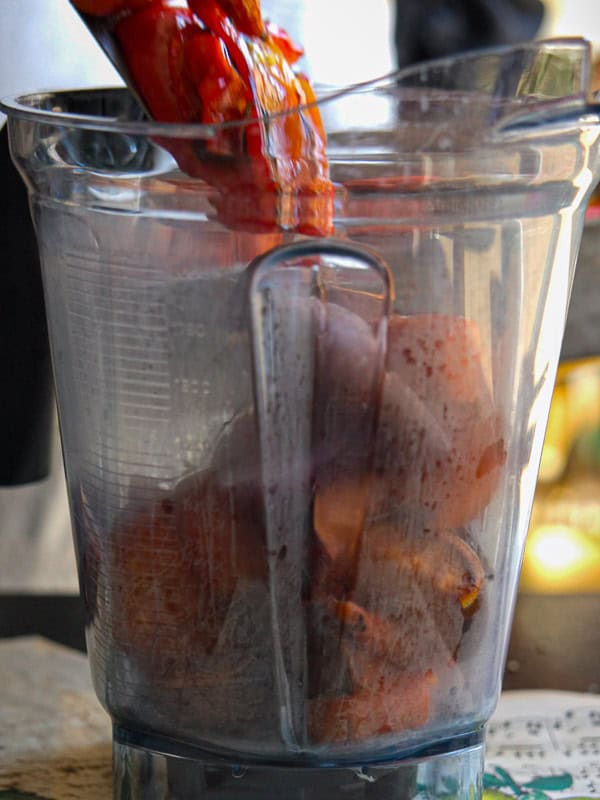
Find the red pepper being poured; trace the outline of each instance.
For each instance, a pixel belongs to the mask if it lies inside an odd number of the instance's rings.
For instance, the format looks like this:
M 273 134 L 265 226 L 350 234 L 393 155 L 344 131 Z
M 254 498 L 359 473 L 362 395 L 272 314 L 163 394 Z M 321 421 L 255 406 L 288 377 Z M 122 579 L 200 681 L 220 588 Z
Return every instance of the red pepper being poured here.
M 293 43 L 285 31 L 263 19 L 258 0 L 96 0 L 72 0 L 76 8 L 85 15 L 106 17 L 136 90 L 156 121 L 213 124 L 244 122 L 242 126 L 226 128 L 200 150 L 197 143 L 170 140 L 168 146 L 184 172 L 207 181 L 218 191 L 213 201 L 220 220 L 230 227 L 258 231 L 285 229 L 324 236 L 331 228 L 333 189 L 328 173 L 325 135 L 318 109 L 313 105 L 315 98 L 309 80 L 292 68 L 304 51 Z

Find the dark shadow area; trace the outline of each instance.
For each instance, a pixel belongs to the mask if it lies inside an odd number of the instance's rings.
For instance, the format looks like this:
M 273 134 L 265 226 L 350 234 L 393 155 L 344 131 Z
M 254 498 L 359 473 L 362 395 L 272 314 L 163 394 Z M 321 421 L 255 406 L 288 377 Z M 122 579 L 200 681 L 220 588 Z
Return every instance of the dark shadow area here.
M 6 126 L 0 133 L 0 220 L 0 242 L 2 281 L 0 308 L 0 375 L 2 402 L 2 412 L 0 428 L 0 486 L 14 486 L 40 480 L 48 476 L 50 465 L 51 441 L 54 400 L 49 348 L 40 267 L 33 226 L 30 217 L 27 194 L 23 181 L 10 160 Z
M 547 595 L 519 594 L 512 630 L 503 688 L 507 690 L 538 688 L 600 693 L 600 594 Z
M 83 604 L 79 595 L 38 594 L 34 595 L 0 594 L 0 638 L 39 635 L 66 646 L 85 652 L 86 648 L 84 632 L 84 613 Z

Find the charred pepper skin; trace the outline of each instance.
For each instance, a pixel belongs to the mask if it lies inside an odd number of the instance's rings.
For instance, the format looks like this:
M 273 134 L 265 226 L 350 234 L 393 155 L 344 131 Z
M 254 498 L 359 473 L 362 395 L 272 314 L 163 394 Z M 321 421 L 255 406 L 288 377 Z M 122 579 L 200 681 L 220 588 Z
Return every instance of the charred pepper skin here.
M 208 124 L 241 123 L 238 128 L 221 133 L 207 148 L 209 154 L 227 157 L 216 167 L 205 159 L 195 143 L 182 140 L 160 141 L 174 156 L 183 171 L 217 189 L 214 204 L 218 219 L 229 229 L 258 233 L 287 229 L 310 235 L 328 235 L 332 231 L 334 187 L 329 178 L 325 134 L 318 109 L 309 106 L 316 98 L 307 78 L 292 68 L 304 52 L 283 29 L 263 19 L 258 0 L 194 0 L 175 4 L 166 0 L 72 0 L 78 11 L 93 18 L 103 17 L 121 53 L 136 91 L 153 118 L 158 121 Z

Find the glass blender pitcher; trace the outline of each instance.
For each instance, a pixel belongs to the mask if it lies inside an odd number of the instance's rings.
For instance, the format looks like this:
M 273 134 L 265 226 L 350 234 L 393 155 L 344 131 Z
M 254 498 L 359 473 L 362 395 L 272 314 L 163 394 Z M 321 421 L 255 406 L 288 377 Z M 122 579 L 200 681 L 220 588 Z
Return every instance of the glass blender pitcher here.
M 219 127 L 150 123 L 126 89 L 40 93 L 5 102 L 13 158 L 29 189 L 42 263 L 70 503 L 94 688 L 113 721 L 115 798 L 355 798 L 478 797 L 481 791 L 485 726 L 499 695 L 511 616 L 586 202 L 597 180 L 600 121 L 587 96 L 590 50 L 583 40 L 559 40 L 472 54 L 418 66 L 368 84 L 323 92 L 319 105 L 327 133 L 332 196 L 288 197 L 219 186 L 185 168 L 193 158 L 205 169 L 223 169 L 212 145 L 225 133 Z M 313 221 L 330 220 L 327 232 L 297 224 L 299 209 Z M 265 225 L 265 210 L 275 211 L 278 225 Z

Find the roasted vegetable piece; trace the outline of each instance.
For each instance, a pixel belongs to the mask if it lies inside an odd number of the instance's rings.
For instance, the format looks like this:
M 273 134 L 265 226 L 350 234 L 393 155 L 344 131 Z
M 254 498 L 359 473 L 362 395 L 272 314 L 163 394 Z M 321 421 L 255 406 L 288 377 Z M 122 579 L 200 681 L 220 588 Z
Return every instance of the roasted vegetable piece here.
M 338 568 L 351 569 L 351 565 L 357 557 L 364 525 L 370 485 L 366 477 L 361 483 L 358 479 L 348 482 L 338 481 L 330 484 L 316 494 L 313 514 L 315 531 L 327 553 Z
M 245 580 L 263 580 L 266 575 L 266 556 L 263 544 L 260 499 L 245 492 L 220 488 L 211 473 L 200 473 L 182 480 L 173 492 L 167 493 L 145 508 L 131 507 L 125 511 L 111 538 L 110 571 L 113 576 L 114 635 L 119 646 L 145 656 L 153 649 L 169 651 L 183 659 L 192 652 L 209 654 L 218 639 L 238 582 Z
M 314 743 L 340 743 L 366 740 L 374 737 L 420 727 L 427 721 L 430 701 L 430 690 L 435 678 L 428 672 L 424 674 L 410 673 L 400 674 L 391 681 L 373 685 L 368 689 L 360 689 L 348 696 L 319 698 L 310 701 L 308 723 L 310 737 Z
M 313 449 L 315 500 L 313 518 L 315 529 L 326 550 L 335 561 L 353 559 L 362 529 L 370 489 L 373 460 L 372 440 L 376 426 L 383 374 L 383 336 L 378 337 L 377 328 L 369 318 L 369 308 L 361 308 L 362 315 L 333 302 L 323 303 L 315 301 L 313 311 L 317 332 L 315 345 L 316 371 L 314 387 Z
M 248 115 L 257 121 L 246 127 L 245 134 L 245 147 L 250 160 L 235 189 L 238 200 L 229 203 L 229 216 L 248 224 L 256 208 L 261 209 L 256 221 L 266 223 L 274 211 L 281 226 L 295 228 L 304 233 L 325 234 L 331 223 L 332 184 L 329 180 L 324 133 L 318 109 L 302 110 L 302 106 L 314 102 L 314 95 L 307 80 L 293 72 L 284 52 L 278 48 L 278 41 L 283 41 L 285 52 L 290 51 L 282 36 L 243 36 L 235 27 L 220 7 L 211 0 L 190 0 L 190 7 L 209 29 L 221 38 L 237 71 L 252 96 Z M 262 121 L 266 115 L 280 115 L 295 109 L 299 111 L 272 118 L 267 126 Z M 271 209 L 268 197 L 274 193 L 275 207 Z M 267 194 L 264 200 L 258 196 L 256 190 Z M 294 199 L 291 204 L 285 198 L 286 194 Z
M 466 610 L 476 600 L 484 579 L 484 572 L 479 558 L 471 546 L 453 531 L 446 530 L 434 531 L 427 529 L 417 534 L 403 536 L 391 530 L 384 524 L 368 531 L 364 550 L 368 559 L 395 564 L 401 570 L 414 578 L 416 584 L 443 595 L 451 602 Z
M 269 38 L 278 48 L 284 56 L 290 65 L 294 64 L 301 58 L 304 53 L 303 48 L 293 41 L 287 32 L 273 22 L 267 20 L 266 27 Z
M 371 327 L 359 316 L 329 303 L 327 328 L 319 341 L 321 369 L 317 377 L 317 439 L 314 517 L 315 532 L 340 569 L 349 568 L 340 562 L 353 557 L 367 517 L 385 517 L 394 509 L 402 509 L 431 529 L 456 528 L 469 522 L 487 506 L 500 479 L 505 458 L 501 419 L 484 378 L 482 349 L 477 324 L 461 318 L 442 315 L 391 316 L 388 327 L 387 362 L 380 395 L 373 391 L 377 383 L 373 368 L 376 358 L 376 341 Z M 373 439 L 366 409 L 378 406 L 376 454 L 369 458 Z
M 246 124 L 203 141 L 161 140 L 188 174 L 206 181 L 217 190 L 213 200 L 219 218 L 228 227 L 260 232 L 275 228 L 294 229 L 302 233 L 323 235 L 330 231 L 332 222 L 333 186 L 329 180 L 324 131 L 317 107 L 303 108 L 316 100 L 309 81 L 290 68 L 302 52 L 282 29 L 264 22 L 257 0 L 189 0 L 188 6 L 163 0 L 92 4 L 90 0 L 77 0 L 79 10 L 97 16 L 117 12 L 111 26 L 134 86 L 153 117 L 158 121 L 214 124 L 237 122 Z M 228 157 L 217 162 L 206 157 L 207 153 Z M 268 124 L 263 120 L 273 115 Z
M 437 528 L 455 528 L 473 519 L 487 506 L 498 483 L 505 459 L 502 425 L 484 377 L 481 341 L 477 324 L 462 318 L 437 314 L 421 314 L 408 317 L 394 316 L 390 321 L 388 333 L 388 369 L 403 386 L 408 386 L 428 414 L 421 419 L 406 420 L 400 441 L 412 456 L 411 461 L 404 464 L 392 457 L 381 467 L 396 501 L 420 506 L 431 515 L 433 523 Z M 385 436 L 398 434 L 406 406 L 389 393 L 384 398 L 384 414 Z
M 316 649 L 327 650 L 326 636 L 333 636 L 338 649 L 328 657 L 334 661 L 325 672 L 322 668 L 313 689 L 314 695 L 339 693 L 344 670 L 348 669 L 354 688 L 367 688 L 389 681 L 403 671 L 443 670 L 454 663 L 463 635 L 466 617 L 474 611 L 484 580 L 483 569 L 480 559 L 471 547 L 455 533 L 448 531 L 427 531 L 419 535 L 409 536 L 387 524 L 367 531 L 356 565 L 321 558 L 313 572 L 313 600 L 316 610 L 311 631 Z
M 229 60 L 228 54 L 222 40 L 209 31 L 203 31 L 196 28 L 191 35 L 187 37 L 185 44 L 185 69 L 201 102 L 200 121 L 210 124 L 235 121 L 241 119 L 250 108 L 251 95 Z
M 168 122 L 189 122 L 200 118 L 202 111 L 202 101 L 197 93 L 188 69 L 185 46 L 188 39 L 198 33 L 198 27 L 190 10 L 186 8 L 173 7 L 165 2 L 152 2 L 151 4 L 119 20 L 115 25 L 114 34 L 121 48 L 129 71 L 137 90 L 155 119 Z

